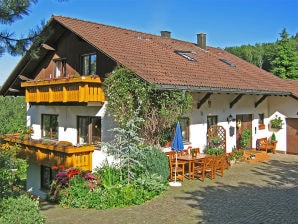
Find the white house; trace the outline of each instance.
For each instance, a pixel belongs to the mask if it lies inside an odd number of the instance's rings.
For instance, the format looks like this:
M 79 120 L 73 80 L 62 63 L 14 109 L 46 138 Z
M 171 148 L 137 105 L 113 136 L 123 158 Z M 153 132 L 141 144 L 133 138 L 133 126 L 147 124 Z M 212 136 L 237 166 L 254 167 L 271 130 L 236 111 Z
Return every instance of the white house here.
M 42 31 L 40 40 L 34 43 L 9 76 L 0 91 L 0 95 L 25 95 L 28 104 L 27 115 L 27 124 L 34 129 L 33 141 L 21 140 L 30 162 L 28 173 L 28 186 L 35 194 L 45 197 L 45 193 L 53 176 L 52 165 L 80 166 L 84 169 L 93 169 L 104 160 L 104 153 L 95 145 L 100 141 L 109 141 L 110 135 L 109 131 L 113 126 L 113 122 L 105 112 L 105 101 L 102 84 L 107 74 L 111 72 L 118 66 L 127 67 L 148 83 L 155 83 L 160 89 L 178 89 L 191 92 L 194 100 L 190 117 L 185 117 L 183 125 L 183 134 L 186 144 L 203 149 L 207 143 L 208 128 L 213 124 L 223 127 L 225 140 L 224 149 L 228 154 L 234 146 L 238 146 L 239 136 L 246 127 L 252 131 L 251 148 L 255 148 L 257 138 L 269 137 L 275 132 L 278 139 L 277 152 L 298 154 L 298 100 L 298 81 L 283 80 L 221 49 L 206 46 L 206 33 L 197 34 L 196 44 L 171 38 L 171 33 L 163 30 L 159 36 L 62 16 L 53 16 Z M 284 122 L 283 129 L 275 130 L 270 128 L 270 120 L 279 116 Z

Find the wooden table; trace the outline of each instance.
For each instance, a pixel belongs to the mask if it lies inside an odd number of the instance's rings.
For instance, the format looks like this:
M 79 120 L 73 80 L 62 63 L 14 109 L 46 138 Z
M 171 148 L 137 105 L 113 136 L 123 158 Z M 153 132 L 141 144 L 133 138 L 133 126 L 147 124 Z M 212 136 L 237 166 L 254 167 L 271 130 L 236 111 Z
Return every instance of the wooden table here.
M 194 158 L 191 154 L 179 156 L 176 158 L 181 161 L 187 161 L 188 163 L 188 179 L 191 179 L 192 170 L 192 166 L 193 162 L 200 159 L 205 158 L 206 154 L 198 153 L 200 154 L 197 154 Z

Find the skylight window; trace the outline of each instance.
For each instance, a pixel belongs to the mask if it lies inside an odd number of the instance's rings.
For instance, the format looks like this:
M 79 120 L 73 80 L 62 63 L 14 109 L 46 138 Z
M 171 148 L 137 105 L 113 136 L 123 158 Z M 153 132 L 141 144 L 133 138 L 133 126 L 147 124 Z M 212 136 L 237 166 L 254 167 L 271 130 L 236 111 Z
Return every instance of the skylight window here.
M 228 60 L 221 58 L 219 60 L 231 66 L 232 67 L 236 67 L 236 65 L 232 62 Z
M 183 51 L 175 50 L 174 52 L 190 61 L 194 62 L 198 61 L 190 56 L 192 55 L 196 55 L 197 53 L 198 52 L 190 51 Z

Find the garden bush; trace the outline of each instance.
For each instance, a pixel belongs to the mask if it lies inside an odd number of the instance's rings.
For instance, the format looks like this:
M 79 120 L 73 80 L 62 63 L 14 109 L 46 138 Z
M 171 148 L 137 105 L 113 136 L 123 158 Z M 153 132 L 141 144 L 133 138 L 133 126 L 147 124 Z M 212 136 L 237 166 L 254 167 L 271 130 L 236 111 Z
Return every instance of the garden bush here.
M 156 174 L 160 176 L 162 178 L 161 181 L 167 181 L 169 176 L 169 166 L 168 159 L 167 155 L 158 149 L 154 148 L 151 150 L 146 150 L 144 153 L 144 157 L 139 159 L 140 165 L 138 168 L 138 172 L 136 170 L 137 176 L 144 175 L 142 174 L 147 173 L 150 175 Z
M 0 205 L 0 223 L 11 224 L 41 224 L 45 223 L 45 218 L 39 211 L 39 205 L 38 201 L 30 198 L 26 195 L 24 194 L 17 197 L 15 198 L 11 197 L 3 199 Z
M 102 168 L 97 168 L 95 173 L 84 172 L 73 168 L 59 171 L 57 174 L 56 180 L 52 182 L 49 198 L 58 202 L 62 207 L 83 208 L 89 208 L 104 209 L 118 207 L 124 207 L 130 205 L 140 204 L 158 195 L 159 195 L 167 189 L 167 182 L 159 175 L 155 173 L 153 174 L 144 173 L 130 183 L 120 179 L 120 170 L 115 166 L 105 164 Z M 95 178 L 89 179 L 85 176 L 91 176 Z

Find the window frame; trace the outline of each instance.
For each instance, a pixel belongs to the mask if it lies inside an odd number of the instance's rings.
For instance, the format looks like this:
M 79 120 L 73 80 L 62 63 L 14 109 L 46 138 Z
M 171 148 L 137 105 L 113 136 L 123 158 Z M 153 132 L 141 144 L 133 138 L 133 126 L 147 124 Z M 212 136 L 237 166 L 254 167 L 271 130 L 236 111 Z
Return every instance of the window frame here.
M 81 68 L 82 74 L 83 76 L 94 75 L 97 73 L 97 54 L 95 53 L 87 53 L 89 54 L 85 54 L 81 55 Z M 93 69 L 92 68 L 92 63 L 93 65 L 92 60 L 93 62 L 92 57 L 95 56 L 95 61 L 94 59 L 95 64 L 95 68 Z M 86 65 L 85 60 L 88 56 L 88 67 L 86 68 L 85 69 Z M 95 70 L 93 71 L 91 70 Z
M 41 114 L 41 137 L 44 138 L 56 140 L 58 140 L 59 132 L 58 128 L 59 130 L 58 114 Z M 46 117 L 49 117 L 50 122 L 49 126 L 49 130 L 45 130 L 46 126 L 45 121 Z M 55 118 L 57 125 L 56 127 L 51 127 L 54 121 Z M 56 132 L 56 136 L 54 135 L 53 134 L 53 129 L 57 128 Z M 49 135 L 46 134 L 46 131 L 50 132 L 49 133 Z M 54 132 L 55 134 L 55 131 Z
M 57 172 L 52 169 L 52 168 L 47 166 L 41 165 L 40 168 L 40 185 L 41 189 L 48 190 L 50 189 L 50 186 L 53 180 L 54 180 L 57 173 Z M 46 176 L 48 172 L 49 177 L 46 177 Z
M 66 77 L 66 58 L 56 58 L 58 59 L 53 59 L 53 60 L 55 64 L 54 74 L 54 78 L 65 77 Z M 57 74 L 58 72 L 58 67 L 59 69 L 59 75 Z
M 190 136 L 189 128 L 190 122 L 190 118 L 188 117 L 181 117 L 179 120 L 181 128 L 182 135 L 183 139 L 185 142 L 189 142 Z
M 93 145 L 97 145 L 101 140 L 101 134 L 102 120 L 100 116 L 77 116 L 77 143 L 79 144 L 83 144 L 85 143 Z M 86 134 L 85 138 L 81 136 L 82 129 L 80 119 L 87 119 L 87 124 L 85 128 L 87 128 L 87 130 L 85 130 Z M 99 136 L 97 135 L 93 135 L 94 131 L 96 133 L 95 129 L 93 128 L 99 128 Z M 99 121 L 99 122 L 97 125 L 93 122 L 96 122 Z M 100 127 L 95 127 L 98 126 Z M 82 140 L 83 138 L 83 142 Z
M 209 129 L 212 125 L 217 125 L 218 123 L 218 115 L 208 115 L 207 118 L 207 133 Z M 213 120 L 210 120 L 211 119 Z

